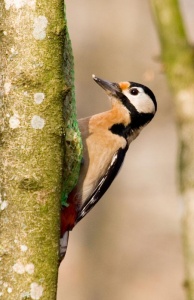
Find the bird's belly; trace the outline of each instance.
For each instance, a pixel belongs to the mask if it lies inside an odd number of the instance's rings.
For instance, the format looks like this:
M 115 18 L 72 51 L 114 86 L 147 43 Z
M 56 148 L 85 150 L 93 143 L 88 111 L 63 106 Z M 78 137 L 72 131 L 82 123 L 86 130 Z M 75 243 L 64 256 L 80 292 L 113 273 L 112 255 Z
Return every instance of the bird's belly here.
M 81 198 L 83 203 L 91 194 L 94 190 L 98 184 L 100 180 L 105 174 L 107 170 L 111 163 L 112 159 L 114 155 L 118 150 L 118 143 L 121 149 L 126 146 L 126 141 L 124 138 L 117 136 L 113 136 L 112 133 L 110 139 L 108 135 L 103 140 L 99 138 L 91 136 L 87 139 L 87 143 L 85 147 L 87 147 L 86 152 L 88 163 L 86 163 L 84 167 L 86 168 L 85 172 L 85 176 L 82 180 L 81 186 L 82 194 Z

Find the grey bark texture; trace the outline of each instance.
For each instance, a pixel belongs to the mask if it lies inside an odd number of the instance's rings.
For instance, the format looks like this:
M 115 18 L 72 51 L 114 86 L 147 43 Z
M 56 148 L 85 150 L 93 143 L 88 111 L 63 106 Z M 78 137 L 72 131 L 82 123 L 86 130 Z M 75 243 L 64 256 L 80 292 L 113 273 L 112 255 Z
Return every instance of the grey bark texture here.
M 19 1 L 0 0 L 0 89 L 0 232 L 0 296 L 1 300 L 35 299 L 55 300 L 56 296 L 58 267 L 60 220 L 59 216 L 62 186 L 66 175 L 63 162 L 64 156 L 64 144 L 63 139 L 65 127 L 67 137 L 69 130 L 76 133 L 77 127 L 75 109 L 75 103 L 71 104 L 72 97 L 69 98 L 70 111 L 73 115 L 73 122 L 68 119 L 72 117 L 69 113 L 64 123 L 64 98 L 68 91 L 73 89 L 73 76 L 70 85 L 63 75 L 67 76 L 72 70 L 72 58 L 64 61 L 64 50 L 67 59 L 72 47 L 69 43 L 65 44 L 67 34 L 64 11 L 64 0 L 58 0 L 49 1 L 43 0 Z M 76 142 L 80 142 L 78 131 Z M 70 128 L 72 123 L 74 124 L 74 129 Z M 74 176 L 74 182 L 77 175 L 77 172 Z M 71 71 L 67 71 L 68 67 Z

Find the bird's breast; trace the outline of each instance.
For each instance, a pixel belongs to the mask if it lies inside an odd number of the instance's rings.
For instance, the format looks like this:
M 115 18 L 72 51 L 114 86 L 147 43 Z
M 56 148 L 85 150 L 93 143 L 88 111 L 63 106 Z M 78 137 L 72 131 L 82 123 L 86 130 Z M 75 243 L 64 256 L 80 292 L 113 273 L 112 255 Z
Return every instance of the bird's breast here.
M 113 156 L 117 152 L 119 148 L 125 148 L 127 143 L 125 139 L 121 136 L 114 134 L 109 130 L 96 131 L 92 133 L 85 139 L 83 139 L 84 143 L 83 142 L 84 152 L 84 162 L 81 168 L 81 172 L 78 184 L 78 189 L 81 195 L 82 203 L 89 197 L 96 187 L 99 181 L 103 176 L 106 172 L 111 163 Z

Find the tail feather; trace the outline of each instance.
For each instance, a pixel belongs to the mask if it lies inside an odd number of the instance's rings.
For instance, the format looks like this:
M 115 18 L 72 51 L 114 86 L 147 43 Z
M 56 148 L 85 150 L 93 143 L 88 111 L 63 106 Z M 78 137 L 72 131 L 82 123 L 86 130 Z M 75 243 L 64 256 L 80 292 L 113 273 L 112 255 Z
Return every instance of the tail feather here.
M 67 249 L 69 237 L 69 231 L 66 231 L 63 235 L 61 239 L 60 240 L 60 261 L 62 261 L 65 256 Z

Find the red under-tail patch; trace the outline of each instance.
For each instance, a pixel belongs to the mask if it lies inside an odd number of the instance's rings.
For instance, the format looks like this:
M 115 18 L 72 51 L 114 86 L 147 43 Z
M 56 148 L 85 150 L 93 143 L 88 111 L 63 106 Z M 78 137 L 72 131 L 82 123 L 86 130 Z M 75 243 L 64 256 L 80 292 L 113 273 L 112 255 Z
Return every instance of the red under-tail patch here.
M 68 203 L 68 207 L 62 207 L 61 212 L 61 237 L 63 237 L 64 233 L 67 231 L 72 230 L 75 225 L 75 223 L 77 216 L 77 201 L 76 191 L 74 190 L 69 194 L 67 202 Z

